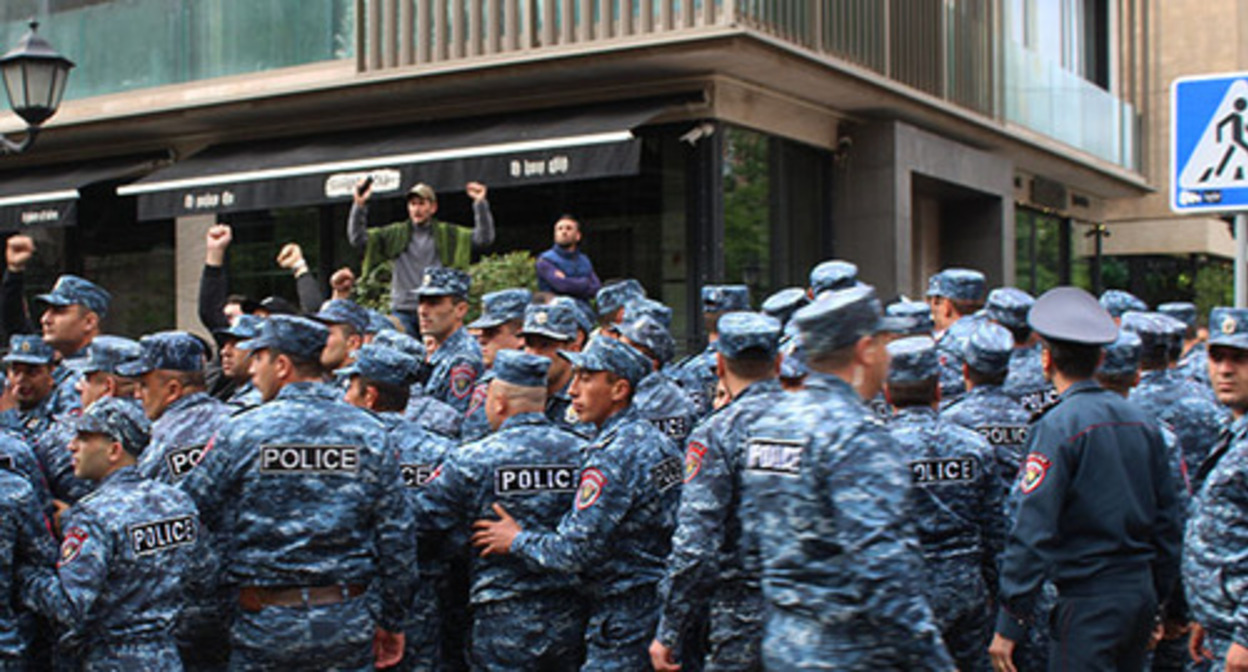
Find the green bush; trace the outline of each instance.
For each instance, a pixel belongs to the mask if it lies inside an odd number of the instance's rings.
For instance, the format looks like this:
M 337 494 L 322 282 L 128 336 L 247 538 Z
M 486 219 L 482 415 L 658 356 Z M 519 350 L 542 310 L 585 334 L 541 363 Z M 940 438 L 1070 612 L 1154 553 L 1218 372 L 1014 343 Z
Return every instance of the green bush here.
M 472 277 L 470 292 L 470 308 L 466 323 L 476 319 L 480 312 L 481 297 L 487 293 L 513 287 L 525 287 L 533 291 L 537 289 L 535 260 L 528 251 L 514 251 L 501 254 L 486 255 L 468 269 Z M 390 310 L 390 286 L 392 263 L 379 264 L 369 276 L 361 278 L 357 281 L 354 292 L 354 299 L 361 305 L 388 314 Z

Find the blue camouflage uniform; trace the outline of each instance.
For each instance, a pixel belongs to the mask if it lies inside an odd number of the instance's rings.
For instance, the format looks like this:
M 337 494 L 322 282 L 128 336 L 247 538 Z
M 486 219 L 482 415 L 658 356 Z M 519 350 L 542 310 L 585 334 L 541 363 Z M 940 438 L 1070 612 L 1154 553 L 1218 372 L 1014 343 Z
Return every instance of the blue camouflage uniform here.
M 909 475 L 900 448 L 850 385 L 836 376 L 811 370 L 803 390 L 789 394 L 756 422 L 746 447 L 742 507 L 749 570 L 761 562 L 762 585 L 768 611 L 763 644 L 763 666 L 769 670 L 806 670 L 953 669 L 922 587 L 923 562 L 907 498 Z M 862 286 L 828 293 L 793 315 L 809 353 L 836 352 L 881 329 L 881 310 L 872 287 Z
M 835 291 L 854 287 L 857 283 L 858 269 L 856 265 L 847 261 L 834 259 L 822 262 L 813 267 L 809 275 L 810 296 L 816 298 L 825 291 Z
M 525 528 L 554 529 L 573 504 L 584 438 L 551 424 L 542 413 L 532 412 L 508 416 L 493 433 L 450 454 L 427 485 L 419 491 L 416 509 L 420 527 L 466 530 L 472 521 L 494 515 L 490 507 L 498 502 Z M 559 572 L 536 571 L 506 556 L 472 556 L 472 668 L 482 670 L 577 670 L 585 633 L 585 611 L 574 574 Z M 521 387 L 545 388 L 548 359 L 516 351 L 500 351 L 495 362 L 496 380 Z
M 455 608 L 462 606 L 442 603 L 448 564 L 460 555 L 467 542 L 462 535 L 454 540 L 433 534 L 420 534 L 417 539 L 419 581 L 412 606 L 411 624 L 407 630 L 404 656 L 398 667 L 399 671 L 438 669 L 442 663 L 443 619 Z M 384 426 L 397 456 L 405 494 L 414 511 L 417 494 L 455 445 L 452 441 L 395 412 L 377 412 L 377 418 Z M 400 389 L 408 385 L 422 364 L 409 354 L 374 341 L 358 349 L 352 363 L 336 372 L 349 381 L 357 375 L 367 383 L 384 384 Z
M 983 316 L 975 314 L 963 316 L 951 325 L 937 339 L 941 368 L 940 384 L 942 403 L 952 402 L 965 391 L 962 375 L 962 355 L 965 349 L 965 341 Z M 929 278 L 928 298 L 939 297 L 960 301 L 983 302 L 986 296 L 986 278 L 981 272 L 963 268 L 947 268 Z
M 578 317 L 574 301 L 571 297 L 558 297 L 567 301 L 553 301 L 549 304 L 537 305 L 529 305 L 525 310 L 524 322 L 520 333 L 521 337 L 536 336 L 560 343 L 571 344 L 576 340 L 578 330 L 584 330 L 583 318 Z M 572 400 L 569 392 L 571 378 L 568 382 L 552 393 L 548 391 L 545 414 L 550 421 L 558 426 L 572 431 L 586 438 L 592 437 L 598 430 L 590 423 L 581 423 L 572 406 Z
M 1175 367 L 1185 378 L 1192 380 L 1207 388 L 1210 384 L 1207 348 L 1205 342 L 1195 342 L 1181 354 Z M 1194 338 L 1197 325 L 1197 309 L 1194 303 L 1188 302 L 1172 302 L 1160 304 L 1156 311 L 1184 323 L 1185 328 L 1184 338 Z
M 641 284 L 635 279 L 626 279 L 603 286 L 596 294 L 595 299 L 596 309 L 600 320 L 606 320 L 610 318 L 613 323 L 618 311 L 631 301 L 638 298 L 645 298 L 645 291 Z
M 1228 410 L 1209 396 L 1206 387 L 1186 378 L 1176 369 L 1159 368 L 1141 372 L 1139 384 L 1131 392 L 1130 399 L 1156 418 L 1173 429 L 1181 446 L 1186 474 L 1194 473 L 1217 440 L 1220 430 L 1230 422 Z M 1136 333 L 1141 339 L 1143 352 L 1156 354 L 1166 349 L 1164 327 L 1154 314 L 1128 312 L 1122 316 L 1122 328 Z
M 1195 491 L 1184 538 L 1182 577 L 1192 619 L 1206 630 L 1204 646 L 1214 653 L 1213 669 L 1221 669 L 1231 644 L 1248 648 L 1248 560 L 1243 551 L 1248 545 L 1248 530 L 1243 523 L 1248 507 L 1248 490 L 1243 486 L 1248 475 L 1248 418 L 1240 414 L 1221 435 L 1218 441 L 1193 476 L 1192 485 Z M 1209 347 L 1248 351 L 1248 309 L 1220 307 L 1211 310 Z
M 760 312 L 777 319 L 782 326 L 787 323 L 794 312 L 809 303 L 809 298 L 806 290 L 801 287 L 790 287 L 775 292 L 764 300 L 760 307 Z
M 1031 414 L 1026 411 L 998 385 L 987 383 L 973 386 L 966 394 L 942 409 L 942 419 L 973 430 L 986 440 L 992 448 L 994 468 L 1003 498 L 1017 478 L 1023 457 L 1023 447 L 1028 435 Z M 964 357 L 970 368 L 986 376 L 998 376 L 1006 372 L 1015 349 L 1011 334 L 999 325 L 985 321 L 967 340 Z
M 699 419 L 710 411 L 714 400 L 717 378 L 715 374 L 715 354 L 714 343 L 710 343 L 702 352 L 690 356 L 673 366 L 672 377 L 679 382 L 694 405 Z M 709 317 L 733 311 L 749 310 L 749 288 L 745 285 L 708 285 L 701 288 L 702 315 Z M 626 311 L 625 322 L 632 322 L 635 318 Z M 670 319 L 664 326 L 670 329 Z M 685 431 L 686 437 L 690 428 Z
M 1012 397 L 1033 417 L 1057 402 L 1057 393 L 1050 382 L 1045 378 L 1041 358 L 1041 345 L 1038 341 L 1027 345 L 1032 331 L 1027 321 L 1027 315 L 1035 300 L 1030 294 L 1013 287 L 1001 287 L 989 293 L 984 312 L 988 319 L 1005 327 L 1015 334 L 1015 349 L 1011 352 L 1007 375 L 1002 387 L 1004 391 Z
M 84 670 L 181 670 L 182 666 L 170 631 L 180 611 L 184 587 L 202 578 L 198 570 L 201 533 L 196 509 L 189 497 L 172 487 L 143 479 L 132 465 L 113 470 L 102 478 L 97 488 L 62 516 L 64 536 L 57 565 L 30 569 L 22 574 L 22 595 L 27 606 L 69 628 L 61 646 L 84 648 Z M 133 456 L 147 443 L 148 423 L 138 408 L 113 397 L 97 401 L 77 421 L 77 432 L 108 435 Z
M 106 317 L 111 299 L 109 292 L 90 281 L 74 275 L 65 274 L 58 277 L 50 292 L 35 296 L 36 300 L 51 306 L 60 306 L 79 305 L 96 313 L 102 321 Z M 86 352 L 81 350 L 65 357 L 64 361 L 54 369 L 53 374 L 56 385 L 49 397 L 48 403 L 53 416 L 80 409 L 80 397 L 75 387 L 83 374 L 69 364 L 86 356 Z
M 1024 638 L 1045 578 L 1052 580 L 1059 594 L 1054 609 L 1050 669 L 1141 669 L 1160 598 L 1166 596 L 1176 577 L 1181 531 L 1178 485 L 1171 474 L 1162 440 L 1154 422 L 1141 409 L 1091 380 L 1075 381 L 1032 428 L 1020 480 L 1017 517 L 1002 556 L 997 634 L 1016 642 Z M 1092 348 L 1114 342 L 1118 330 L 1108 313 L 1086 291 L 1060 286 L 1039 298 L 1029 313 L 1029 323 L 1043 338 Z
M 554 530 L 527 529 L 519 533 L 512 542 L 511 553 L 536 569 L 579 574 L 590 606 L 586 636 L 586 662 L 582 670 L 640 670 L 650 665 L 648 649 L 657 621 L 657 585 L 663 574 L 680 493 L 683 465 L 679 449 L 630 406 L 609 417 L 583 453 L 575 501 Z M 611 371 L 635 385 L 652 366 L 638 350 L 611 338 L 595 337 L 583 353 L 562 352 L 575 366 L 587 371 Z
M 420 426 L 446 438 L 458 441 L 463 416 L 448 404 L 428 396 L 425 392 L 423 379 L 427 378 L 430 371 L 425 346 L 415 338 L 396 330 L 388 330 L 377 333 L 372 344 L 391 348 L 414 358 L 418 364 L 415 382 L 410 385 L 408 405 L 403 413 L 404 417 L 415 422 Z
M 483 371 L 484 367 L 480 347 L 464 328 L 460 327 L 447 337 L 437 348 L 429 359 L 431 372 L 424 388 L 426 394 L 451 406 L 462 416 L 468 409 L 474 384 Z M 414 291 L 420 296 L 436 297 L 451 296 L 466 300 L 470 283 L 468 274 L 460 270 L 447 268 L 427 269 L 421 286 Z
M 784 393 L 775 379 L 764 379 L 751 382 L 726 405 L 699 423 L 688 440 L 680 505 L 665 575 L 659 589 L 661 613 L 655 639 L 670 648 L 676 648 L 705 610 L 710 616 L 704 669 L 713 671 L 758 669 L 761 665 L 761 650 L 764 610 L 759 575 L 745 572 L 741 541 L 741 481 L 744 464 L 744 439 L 758 418 L 778 403 Z M 776 358 L 781 324 L 774 319 L 745 312 L 731 312 L 720 318 L 718 348 L 727 360 L 746 356 Z
M 404 632 L 413 597 L 416 542 L 396 456 L 382 424 L 365 411 L 342 404 L 337 388 L 318 382 L 285 383 L 266 404 L 233 416 L 205 449 L 200 463 L 180 484 L 198 503 L 205 523 L 226 545 L 222 550 L 225 580 L 241 589 L 233 627 L 231 667 L 372 669 L 374 625 L 390 632 Z M 329 334 L 325 326 L 304 318 L 280 315 L 267 318 L 258 337 L 239 346 L 254 352 L 262 349 L 316 362 Z
M 223 344 L 228 340 L 233 340 L 236 350 L 238 343 L 256 337 L 264 318 L 248 314 L 242 314 L 235 318 L 233 322 L 226 328 L 217 330 L 213 332 L 219 343 Z M 248 409 L 259 405 L 263 401 L 260 393 L 248 378 L 233 389 L 224 400 L 228 404 L 236 410 Z
M 29 484 L 16 474 L 0 469 L 0 597 L 0 641 L 0 670 L 24 671 L 28 653 L 30 631 L 29 614 L 21 610 L 17 601 L 18 594 L 16 578 L 21 567 L 50 567 L 55 563 L 56 553 L 55 543 L 43 510 Z
M 1103 292 L 1097 302 L 1116 320 L 1120 320 L 1123 315 L 1128 312 L 1148 312 L 1148 307 L 1146 303 L 1131 293 L 1123 290 L 1109 289 Z
M 618 332 L 629 344 L 654 357 L 655 368 L 637 384 L 632 403 L 638 414 L 652 423 L 678 446 L 682 446 L 700 416 L 698 408 L 683 388 L 661 368 L 674 355 L 674 343 L 666 327 L 648 316 L 643 316 L 633 320 L 622 322 L 618 327 Z
M 961 671 L 990 669 L 986 653 L 989 637 L 987 605 L 996 582 L 996 559 L 1004 538 L 1003 499 L 992 446 L 973 431 L 941 419 L 936 413 L 934 393 L 927 403 L 898 407 L 888 429 L 900 446 L 911 475 L 910 500 L 924 557 L 927 594 L 948 649 Z M 940 374 L 935 342 L 925 335 L 892 341 L 888 347 L 890 358 L 888 385 L 934 384 Z M 1002 370 L 1013 340 L 1005 332 L 1005 345 L 1001 350 Z M 978 330 L 967 343 L 980 337 Z M 975 349 L 968 348 L 968 359 Z
M 499 327 L 509 322 L 519 322 L 523 320 L 526 306 L 532 301 L 532 294 L 529 290 L 521 288 L 511 288 L 485 294 L 482 298 L 483 310 L 479 318 L 466 326 L 467 329 L 490 329 Z M 489 433 L 490 429 L 484 406 L 485 396 L 493 376 L 492 367 L 486 369 L 474 384 L 467 410 L 461 425 L 461 442 L 467 442 L 476 440 Z

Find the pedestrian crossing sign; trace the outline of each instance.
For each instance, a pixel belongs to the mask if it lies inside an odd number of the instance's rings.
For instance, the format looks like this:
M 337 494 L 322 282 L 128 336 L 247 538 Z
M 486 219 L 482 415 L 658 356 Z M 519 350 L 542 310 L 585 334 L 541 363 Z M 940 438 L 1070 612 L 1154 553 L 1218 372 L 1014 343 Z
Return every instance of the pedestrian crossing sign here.
M 1248 210 L 1248 73 L 1180 77 L 1172 85 L 1171 181 L 1170 192 L 1171 209 L 1177 213 L 1204 212 L 1231 212 Z

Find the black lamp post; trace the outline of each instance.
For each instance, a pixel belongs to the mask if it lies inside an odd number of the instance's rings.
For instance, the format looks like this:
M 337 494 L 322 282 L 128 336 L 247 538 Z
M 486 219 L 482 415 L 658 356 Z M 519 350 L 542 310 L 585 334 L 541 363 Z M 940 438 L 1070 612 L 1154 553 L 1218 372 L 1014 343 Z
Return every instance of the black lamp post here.
M 0 153 L 21 153 L 32 145 L 42 123 L 54 115 L 59 107 L 66 84 L 69 71 L 75 64 L 54 50 L 48 42 L 36 34 L 38 22 L 32 19 L 29 31 L 14 48 L 0 58 L 0 71 L 12 110 L 27 123 L 25 138 L 17 143 L 0 134 Z

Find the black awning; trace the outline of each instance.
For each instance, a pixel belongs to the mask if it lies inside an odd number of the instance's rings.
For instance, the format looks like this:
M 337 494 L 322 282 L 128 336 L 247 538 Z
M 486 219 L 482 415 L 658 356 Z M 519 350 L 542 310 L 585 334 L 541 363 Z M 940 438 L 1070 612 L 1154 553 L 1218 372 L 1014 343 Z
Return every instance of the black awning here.
M 472 179 L 498 187 L 638 174 L 640 163 L 640 141 L 630 132 L 673 104 L 671 99 L 476 118 L 306 137 L 215 146 L 117 190 L 120 195 L 137 195 L 139 218 L 146 220 L 196 214 L 254 210 L 349 201 L 354 184 L 365 175 L 372 175 L 374 196 L 399 195 L 414 182 L 426 182 L 438 190 L 457 190 Z
M 163 161 L 159 158 L 130 156 L 88 161 L 72 165 L 63 164 L 52 166 L 10 170 L 0 173 L 0 231 L 13 231 L 33 228 L 70 226 L 76 223 L 80 190 L 95 184 L 118 181 L 139 176 L 152 171 Z

